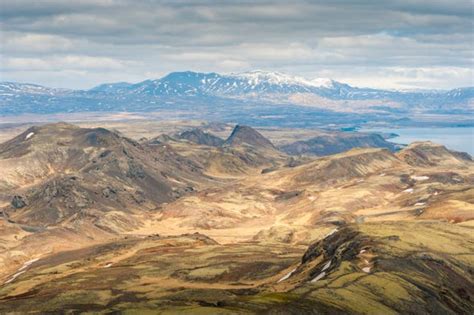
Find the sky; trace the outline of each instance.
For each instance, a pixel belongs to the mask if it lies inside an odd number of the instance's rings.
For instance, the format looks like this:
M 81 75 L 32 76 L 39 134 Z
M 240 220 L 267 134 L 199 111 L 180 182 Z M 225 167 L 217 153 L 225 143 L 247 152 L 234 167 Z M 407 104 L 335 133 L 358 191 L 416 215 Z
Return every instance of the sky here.
M 104 82 L 134 82 L 159 78 L 170 72 L 188 70 L 204 72 L 233 73 L 254 70 L 276 71 L 310 78 L 326 77 L 356 86 L 392 89 L 448 89 L 474 85 L 474 17 L 472 0 L 376 0 L 269 1 L 195 0 L 74 0 L 0 0 L 0 81 L 13 81 L 34 83 L 52 87 L 75 88 L 90 88 Z

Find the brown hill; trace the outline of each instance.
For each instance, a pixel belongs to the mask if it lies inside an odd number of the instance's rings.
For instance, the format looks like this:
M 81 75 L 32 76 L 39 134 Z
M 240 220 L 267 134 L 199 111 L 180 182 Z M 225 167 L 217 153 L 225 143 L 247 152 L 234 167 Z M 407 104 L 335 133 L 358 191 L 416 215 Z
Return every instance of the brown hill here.
M 280 149 L 285 152 L 292 155 L 308 154 L 322 156 L 340 153 L 355 148 L 384 148 L 394 152 L 397 148 L 397 145 L 387 141 L 381 136 L 377 134 L 335 132 L 333 133 L 324 134 L 304 141 L 299 141 L 282 146 Z
M 469 157 L 433 144 L 415 144 L 396 154 L 384 149 L 363 148 L 324 157 L 288 161 L 288 156 L 269 146 L 251 130 L 236 131 L 235 143 L 217 147 L 164 137 L 136 142 L 106 129 L 85 129 L 64 123 L 32 128 L 0 146 L 0 266 L 0 312 L 98 312 L 279 313 L 365 314 L 416 313 L 469 314 L 473 311 L 472 256 L 473 245 L 474 165 Z
M 196 128 L 194 129 L 185 131 L 179 134 L 178 137 L 180 139 L 184 139 L 192 142 L 198 144 L 217 147 L 222 145 L 224 142 L 224 140 L 218 137 L 206 132 L 205 132 L 200 129 Z
M 186 192 L 196 190 L 200 178 L 205 180 L 198 165 L 174 152 L 170 147 L 159 145 L 144 145 L 102 128 L 88 129 L 62 123 L 30 128 L 25 132 L 0 146 L 0 185 L 10 192 L 13 204 L 5 211 L 11 220 L 22 224 L 48 226 L 86 217 L 90 217 L 96 221 L 98 216 L 113 211 L 129 213 L 137 209 L 153 209 L 165 202 L 172 201 Z
M 397 155 L 409 164 L 415 166 L 429 167 L 430 166 L 439 166 L 460 165 L 472 162 L 472 159 L 469 154 L 465 153 L 452 151 L 441 145 L 426 141 L 428 142 L 415 142 L 399 152 Z
M 399 165 L 400 161 L 391 153 L 387 150 L 383 149 L 355 149 L 346 152 L 319 159 L 314 162 L 303 165 L 298 169 L 299 176 L 294 178 L 300 183 L 320 183 L 329 186 L 342 181 L 346 181 L 353 178 L 362 177 Z
M 225 145 L 229 146 L 233 146 L 248 145 L 253 146 L 257 148 L 266 148 L 275 149 L 272 143 L 266 138 L 254 129 L 248 126 L 236 125 L 231 134 L 225 142 Z

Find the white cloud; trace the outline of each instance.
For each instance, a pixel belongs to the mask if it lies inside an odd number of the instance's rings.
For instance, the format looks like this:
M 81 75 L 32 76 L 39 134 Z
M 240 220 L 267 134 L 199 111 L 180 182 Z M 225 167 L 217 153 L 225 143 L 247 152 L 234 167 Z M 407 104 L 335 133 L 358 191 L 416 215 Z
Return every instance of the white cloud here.
M 3 51 L 6 51 L 14 53 L 38 53 L 51 52 L 66 51 L 74 48 L 73 41 L 63 37 L 55 35 L 28 33 L 21 33 L 19 34 L 11 34 L 8 36 L 4 36 L 2 41 Z
M 4 66 L 6 70 L 12 71 L 16 71 L 18 70 L 23 71 L 27 70 L 32 71 L 49 71 L 72 70 L 92 71 L 101 70 L 120 70 L 126 68 L 127 64 L 133 65 L 137 63 L 135 62 L 124 61 L 111 58 L 101 57 L 67 55 L 65 56 L 54 56 L 43 59 L 35 58 L 6 58 L 4 61 Z

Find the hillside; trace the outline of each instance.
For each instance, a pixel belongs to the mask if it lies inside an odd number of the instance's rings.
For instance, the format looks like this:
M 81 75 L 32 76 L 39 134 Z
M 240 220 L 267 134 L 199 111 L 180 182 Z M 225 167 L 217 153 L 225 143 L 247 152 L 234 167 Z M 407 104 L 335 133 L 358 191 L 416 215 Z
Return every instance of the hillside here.
M 197 144 L 212 146 L 218 147 L 224 144 L 224 140 L 209 133 L 203 131 L 200 129 L 196 128 L 191 130 L 187 130 L 179 134 L 178 137 L 180 139 L 185 139 Z
M 254 129 L 250 127 L 246 126 L 237 125 L 233 130 L 230 136 L 225 142 L 226 145 L 231 146 L 248 145 L 256 147 L 261 148 L 273 149 L 274 147 L 272 143 Z
M 172 201 L 186 192 L 197 189 L 199 180 L 206 181 L 205 176 L 196 164 L 178 155 L 169 148 L 158 146 L 145 146 L 106 129 L 87 129 L 61 123 L 31 128 L 9 141 L 0 145 L 0 184 L 3 194 L 10 192 L 12 202 L 10 207 L 5 207 L 3 212 L 14 222 L 36 226 L 45 226 L 89 218 L 93 220 L 101 219 L 111 213 L 120 216 L 120 212 L 130 213 L 138 209 L 153 209 L 165 202 Z M 114 230 L 115 226 L 108 226 L 106 220 L 99 225 L 103 228 Z
M 292 155 L 310 154 L 320 156 L 335 154 L 359 147 L 360 148 L 385 148 L 391 151 L 396 151 L 398 147 L 397 145 L 387 141 L 381 136 L 377 134 L 351 133 L 333 133 L 329 134 L 326 134 L 303 141 L 298 141 L 282 146 L 280 149 L 285 152 Z
M 474 310 L 471 270 L 474 264 L 471 253 L 474 205 L 474 163 L 469 156 L 430 142 L 414 143 L 395 153 L 382 148 L 358 148 L 322 157 L 292 158 L 277 150 L 269 139 L 251 127 L 237 125 L 221 145 L 214 142 L 217 137 L 201 130 L 183 131 L 172 137 L 166 134 L 137 142 L 117 132 L 101 128 L 83 128 L 63 123 L 32 127 L 0 146 L 0 264 L 0 312 L 58 312 L 63 311 L 128 312 L 280 313 L 290 309 L 299 314 L 370 313 L 431 313 L 440 310 L 447 314 L 470 313 Z

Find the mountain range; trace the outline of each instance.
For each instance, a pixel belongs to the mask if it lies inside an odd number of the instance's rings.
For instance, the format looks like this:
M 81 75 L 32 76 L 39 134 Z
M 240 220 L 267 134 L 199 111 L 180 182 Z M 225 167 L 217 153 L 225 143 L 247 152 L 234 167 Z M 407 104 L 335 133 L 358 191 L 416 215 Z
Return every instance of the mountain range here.
M 274 72 L 255 71 L 227 75 L 186 71 L 171 73 L 158 80 L 148 80 L 134 84 L 125 82 L 102 84 L 88 90 L 57 89 L 31 84 L 4 82 L 0 83 L 0 115 L 12 115 L 24 113 L 34 113 L 41 114 L 54 113 L 119 111 L 132 112 L 149 112 L 165 110 L 180 110 L 188 113 L 191 117 L 212 118 L 235 119 L 243 108 L 258 116 L 265 116 L 261 109 L 271 106 L 273 115 L 286 112 L 288 107 L 306 108 L 315 111 L 328 111 L 336 113 L 345 113 L 374 115 L 385 114 L 410 117 L 414 114 L 470 114 L 474 106 L 474 87 L 460 88 L 448 91 L 395 91 L 355 87 L 329 79 L 310 79 Z M 203 109 L 196 114 L 196 108 Z

